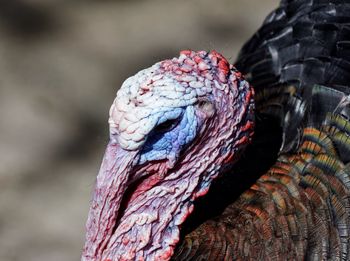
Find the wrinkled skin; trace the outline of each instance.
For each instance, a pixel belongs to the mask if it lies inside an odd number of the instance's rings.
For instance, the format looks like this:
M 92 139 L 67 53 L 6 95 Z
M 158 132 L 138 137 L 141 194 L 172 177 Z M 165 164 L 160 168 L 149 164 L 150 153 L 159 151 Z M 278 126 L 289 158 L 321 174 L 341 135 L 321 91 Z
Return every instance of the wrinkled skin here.
M 193 209 L 193 201 L 198 197 L 206 194 L 213 179 L 233 164 L 246 144 L 250 141 L 254 124 L 253 113 L 253 91 L 249 85 L 227 60 L 215 51 L 209 53 L 205 52 L 182 51 L 179 57 L 163 61 L 138 73 L 126 80 L 118 92 L 110 111 L 110 140 L 99 172 L 88 218 L 86 240 L 82 260 L 169 260 L 179 239 L 180 226 Z

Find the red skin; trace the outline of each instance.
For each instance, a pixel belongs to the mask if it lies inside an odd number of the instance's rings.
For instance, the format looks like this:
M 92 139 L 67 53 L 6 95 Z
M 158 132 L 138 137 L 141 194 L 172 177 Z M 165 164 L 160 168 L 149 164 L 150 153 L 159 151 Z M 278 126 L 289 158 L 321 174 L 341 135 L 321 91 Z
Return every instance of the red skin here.
M 179 239 L 179 227 L 193 211 L 193 200 L 208 193 L 210 182 L 221 173 L 223 168 L 233 163 L 238 157 L 239 153 L 249 142 L 253 133 L 253 90 L 244 80 L 241 74 L 234 69 L 223 56 L 215 51 L 208 53 L 203 51 L 197 52 L 186 50 L 181 52 L 180 59 L 166 60 L 160 63 L 162 72 L 173 75 L 174 79 L 180 81 L 189 75 L 202 79 L 210 80 L 212 84 L 211 102 L 202 107 L 196 107 L 196 114 L 202 125 L 198 133 L 199 137 L 191 143 L 172 169 L 166 160 L 155 162 L 150 162 L 140 166 L 135 165 L 139 151 L 125 151 L 115 142 L 108 145 L 98 177 L 87 223 L 87 234 L 82 260 L 169 260 Z M 146 85 L 139 89 L 145 93 L 150 90 Z M 130 186 L 142 177 L 145 177 L 139 184 Z

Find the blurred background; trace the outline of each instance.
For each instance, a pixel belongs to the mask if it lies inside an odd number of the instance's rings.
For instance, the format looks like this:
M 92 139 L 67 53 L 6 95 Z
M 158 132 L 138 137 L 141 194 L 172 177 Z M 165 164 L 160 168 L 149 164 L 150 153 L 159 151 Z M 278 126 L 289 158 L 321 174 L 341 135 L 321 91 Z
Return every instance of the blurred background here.
M 139 0 L 0 0 L 0 237 L 0 260 L 36 260 L 79 260 L 84 240 L 85 224 L 93 185 L 108 138 L 108 111 L 117 90 L 125 78 L 160 60 L 177 56 L 180 49 L 208 50 L 216 49 L 233 62 L 241 46 L 258 28 L 267 14 L 278 5 L 278 0 L 177 0 Z

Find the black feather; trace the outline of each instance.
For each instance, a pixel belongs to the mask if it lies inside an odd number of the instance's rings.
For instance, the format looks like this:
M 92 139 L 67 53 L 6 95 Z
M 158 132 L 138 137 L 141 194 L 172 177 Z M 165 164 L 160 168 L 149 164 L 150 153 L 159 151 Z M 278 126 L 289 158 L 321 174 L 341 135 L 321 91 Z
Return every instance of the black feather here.
M 257 95 L 257 108 L 275 116 L 279 115 L 280 123 L 283 128 L 283 142 L 282 151 L 289 151 L 295 149 L 299 130 L 310 121 L 314 124 L 321 124 L 326 117 L 321 108 L 321 114 L 312 116 L 311 110 L 313 85 L 323 85 L 333 88 L 340 85 L 348 89 L 350 78 L 350 1 L 344 1 L 332 0 L 328 1 L 318 0 L 287 0 L 281 2 L 280 7 L 274 11 L 265 19 L 264 23 L 254 36 L 245 44 L 240 53 L 236 64 L 237 68 L 244 73 L 255 88 Z M 289 94 L 289 98 L 281 97 L 278 107 L 274 102 L 266 102 L 269 98 L 263 95 L 267 94 L 275 100 L 277 96 L 281 94 L 281 90 L 287 86 L 294 86 Z M 265 89 L 272 89 L 267 93 Z M 269 103 L 271 108 L 266 108 Z M 270 94 L 275 91 L 275 95 Z

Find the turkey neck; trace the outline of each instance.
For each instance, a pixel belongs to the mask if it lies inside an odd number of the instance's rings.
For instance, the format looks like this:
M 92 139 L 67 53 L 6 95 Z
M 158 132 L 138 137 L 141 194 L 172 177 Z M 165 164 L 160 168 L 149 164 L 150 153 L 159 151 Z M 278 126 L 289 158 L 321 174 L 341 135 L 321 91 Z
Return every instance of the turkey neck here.
M 228 206 L 236 201 L 240 195 L 252 186 L 262 175 L 266 173 L 276 160 L 279 152 L 282 140 L 282 129 L 280 125 L 279 119 L 268 115 L 256 113 L 254 134 L 251 145 L 250 143 L 238 161 L 220 177 L 214 181 L 208 193 L 202 197 L 198 198 L 194 203 L 194 208 L 193 212 L 186 220 L 182 226 L 181 231 L 181 241 L 187 235 L 207 220 L 220 216 Z

